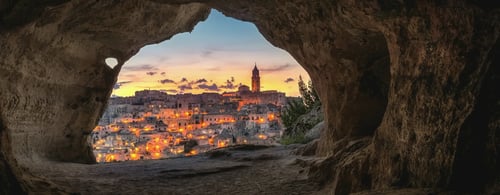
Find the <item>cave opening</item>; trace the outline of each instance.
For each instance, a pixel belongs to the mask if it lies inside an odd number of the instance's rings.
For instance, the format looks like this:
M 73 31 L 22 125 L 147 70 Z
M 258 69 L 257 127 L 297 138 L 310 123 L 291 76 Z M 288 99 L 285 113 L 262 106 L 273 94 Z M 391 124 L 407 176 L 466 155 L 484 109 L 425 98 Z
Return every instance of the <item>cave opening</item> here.
M 105 59 L 105 61 L 106 65 L 110 67 L 110 68 L 114 68 L 117 64 L 118 66 L 118 60 L 116 58 L 112 57 L 109 57 Z
M 192 32 L 178 34 L 170 39 L 157 44 L 143 47 L 135 56 L 124 62 L 107 106 L 98 124 L 89 137 L 97 162 L 115 162 L 133 160 L 159 159 L 194 155 L 219 148 L 237 145 L 273 145 L 279 143 L 285 127 L 280 117 L 288 101 L 302 101 L 297 82 L 304 81 L 306 87 L 311 88 L 312 83 L 307 83 L 309 75 L 290 54 L 272 45 L 264 38 L 253 24 L 224 16 L 213 8 L 207 19 L 197 24 Z M 120 63 L 113 57 L 107 57 L 105 62 L 111 69 Z
M 377 73 L 358 74 L 359 73 L 365 73 L 364 69 L 364 65 L 369 65 L 380 57 L 378 54 L 386 52 L 385 43 L 383 40 L 379 45 L 380 38 L 384 39 L 381 34 L 368 32 L 368 35 L 364 36 L 369 41 L 359 39 L 358 35 L 349 35 L 336 37 L 340 42 L 343 38 L 348 44 L 338 44 L 337 47 L 342 49 L 338 55 L 331 55 L 331 47 L 316 43 L 312 44 L 312 48 L 284 47 L 282 43 L 280 48 L 285 48 L 289 51 L 296 51 L 295 55 L 300 56 L 301 49 L 315 52 L 315 54 L 304 54 L 301 58 L 300 63 L 305 67 L 309 67 L 308 71 L 315 72 L 316 78 L 313 78 L 315 83 L 323 84 L 323 90 L 319 95 L 329 102 L 329 107 L 327 106 L 326 112 L 332 113 L 340 109 L 338 116 L 330 115 L 329 118 L 340 118 L 342 123 L 337 123 L 333 122 L 332 124 L 338 124 L 342 132 L 348 132 L 350 137 L 358 137 L 372 135 L 377 124 L 370 124 L 370 128 L 365 129 L 358 126 L 366 120 L 372 120 L 373 113 L 369 110 L 363 109 L 358 103 L 362 102 L 378 92 L 372 92 L 373 88 L 379 86 L 375 83 L 380 80 L 385 81 L 385 79 L 380 79 Z M 129 38 L 124 32 L 108 31 L 103 30 L 99 32 L 91 32 L 98 35 L 93 37 L 104 43 L 103 45 L 110 46 L 100 48 L 97 61 L 101 63 L 94 63 L 92 58 L 84 63 L 90 62 L 92 69 L 81 68 L 78 66 L 67 67 L 65 63 L 60 63 L 59 68 L 66 70 L 73 71 L 77 81 L 89 85 L 77 89 L 78 94 L 68 90 L 66 96 L 55 103 L 63 102 L 55 106 L 67 106 L 69 111 L 59 118 L 67 119 L 72 122 L 77 120 L 78 124 L 62 124 L 56 128 L 61 130 L 62 136 L 52 136 L 56 138 L 49 139 L 53 144 L 46 150 L 40 150 L 49 153 L 58 153 L 57 160 L 74 162 L 92 155 L 79 154 L 82 150 L 80 146 L 85 145 L 80 143 L 82 137 L 86 137 L 86 132 L 82 132 L 86 124 L 89 120 L 96 113 L 91 109 L 101 106 L 103 101 L 108 99 L 100 96 L 105 92 L 109 91 L 101 81 L 103 80 L 107 83 L 115 83 L 108 78 L 102 79 L 102 75 L 108 76 L 117 74 L 120 69 L 125 69 L 132 66 L 122 65 L 124 60 L 129 53 L 136 53 L 134 47 L 157 40 L 153 40 L 153 38 L 133 39 L 130 44 L 132 49 L 127 49 L 130 47 L 119 47 L 127 44 L 117 41 L 121 38 L 109 38 L 114 34 Z M 122 185 L 120 190 L 129 190 L 137 186 L 138 181 L 150 181 L 143 184 L 146 187 L 150 187 L 147 192 L 151 192 L 159 189 L 166 189 L 170 192 L 177 190 L 164 185 L 158 178 L 165 179 L 183 177 L 191 177 L 193 174 L 193 170 L 192 162 L 181 161 L 183 159 L 172 159 L 172 161 L 154 162 L 133 162 L 116 164 L 94 165 L 87 165 L 64 163 L 45 164 L 38 167 L 32 172 L 51 179 L 49 180 L 59 186 L 71 186 L 66 192 L 79 192 L 83 191 L 90 192 L 100 190 L 104 193 L 106 191 L 111 192 L 117 188 L 108 186 L 109 182 L 115 183 L 122 182 L 135 185 Z M 282 174 L 290 174 L 294 172 L 288 171 L 277 173 L 278 168 L 281 164 L 272 164 L 271 166 L 259 167 L 251 171 L 241 172 L 241 178 L 253 178 L 253 176 L 260 174 L 261 178 L 271 179 L 276 178 Z M 238 159 L 240 161 L 226 167 L 216 167 L 215 172 L 245 168 L 249 166 L 243 162 L 255 159 L 260 162 L 269 159 L 273 160 L 276 156 L 265 153 L 255 157 L 245 157 Z M 264 183 L 269 180 L 265 180 L 258 183 L 246 192 L 250 192 L 258 193 L 262 186 L 267 187 L 263 189 L 272 189 L 272 183 Z M 307 35 L 308 32 L 299 31 L 305 28 L 298 29 L 292 28 L 296 31 L 289 32 L 293 39 L 300 40 L 299 36 Z M 175 186 L 181 185 L 194 190 L 200 190 L 199 188 L 188 186 L 181 180 L 171 181 L 170 185 Z M 151 76 L 161 76 L 161 72 L 148 71 L 138 76 L 146 77 Z M 347 79 L 351 76 L 356 80 L 346 80 L 347 83 L 333 84 L 342 79 L 337 79 L 338 75 Z M 213 173 L 213 169 L 208 168 L 200 171 L 200 175 L 207 175 Z M 288 78 L 279 78 L 281 74 L 275 73 L 270 75 L 271 78 L 277 78 L 282 82 L 288 80 Z M 353 83 L 355 88 L 355 93 L 360 92 L 361 96 L 353 96 L 349 93 Z M 117 82 L 121 88 L 127 85 L 127 80 L 121 81 Z M 339 99 L 329 97 L 336 96 L 338 91 L 345 92 Z M 216 181 L 221 183 L 230 181 L 227 178 L 218 178 Z M 317 57 L 314 62 L 309 65 L 306 59 L 313 59 L 309 56 Z M 383 66 L 382 76 L 388 72 L 388 66 Z M 211 186 L 215 180 L 208 180 L 204 186 Z M 368 50 L 375 50 L 368 55 L 359 55 Z M 354 104 L 354 113 L 343 113 L 343 111 L 349 111 Z M 381 120 L 383 114 L 376 113 L 376 120 Z M 167 78 L 163 78 L 160 83 L 171 83 Z M 325 51 L 327 57 L 316 55 L 317 52 L 323 55 L 322 51 Z M 84 58 L 92 55 L 84 55 L 86 52 L 78 51 L 84 53 L 80 57 Z M 251 69 L 253 64 L 252 62 L 257 60 L 251 59 L 249 64 Z M 135 64 L 141 67 L 152 68 L 149 66 L 141 66 L 146 64 Z M 344 120 L 350 117 L 357 119 L 352 121 Z M 383 99 L 374 103 L 381 103 L 388 101 Z M 73 18 L 67 21 L 79 21 L 78 18 Z M 336 134 L 326 130 L 326 134 L 336 135 Z M 230 178 L 240 179 L 239 174 L 236 178 L 234 174 Z M 41 172 L 46 170 L 62 170 L 58 171 Z M 185 166 L 181 169 L 175 169 L 180 165 Z M 269 177 L 268 173 L 274 173 L 273 177 Z M 280 18 L 273 22 L 281 23 Z M 96 82 L 92 80 L 93 76 L 97 77 Z M 341 117 L 342 114 L 347 114 L 348 117 Z M 78 181 L 82 178 L 88 178 L 84 181 Z M 313 21 L 321 21 L 315 17 Z M 376 35 L 376 39 L 371 39 L 373 35 Z M 291 43 L 291 45 L 296 44 L 300 45 L 302 43 Z M 344 58 L 336 58 L 341 56 L 345 54 Z M 57 189 L 64 192 L 67 189 Z M 349 72 L 357 74 L 354 75 L 349 75 Z M 269 30 L 266 35 L 271 36 Z M 351 51 L 354 53 L 347 53 L 344 51 Z M 89 39 L 85 36 L 82 40 Z M 356 66 L 362 63 L 362 67 Z M 197 73 L 194 69 L 191 73 Z M 183 78 L 174 80 L 177 82 Z M 363 86 L 359 87 L 359 81 Z M 387 97 L 383 93 L 381 97 Z M 328 141 L 334 143 L 331 140 L 323 139 Z M 79 20 L 86 21 L 86 18 Z M 206 53 L 209 56 L 214 54 Z M 329 147 L 322 147 L 329 150 Z M 83 32 L 88 32 L 86 28 Z M 102 67 L 97 67 L 97 65 L 102 65 Z M 241 185 L 241 187 L 246 187 L 246 185 Z M 63 28 L 69 27 L 62 25 Z M 332 38 L 327 36 L 328 40 Z M 114 42 L 122 44 L 113 44 Z M 296 184 L 299 186 L 305 184 Z M 135 189 L 136 192 L 141 189 Z M 258 65 L 262 62 L 258 61 Z M 95 100 L 96 104 L 91 100 Z M 284 166 L 285 169 L 289 167 Z M 228 185 L 233 184 L 229 182 Z M 140 31 L 136 32 L 145 33 Z M 378 50 L 383 47 L 384 49 Z M 118 66 L 113 68 L 114 65 Z M 382 110 L 377 108 L 378 111 Z

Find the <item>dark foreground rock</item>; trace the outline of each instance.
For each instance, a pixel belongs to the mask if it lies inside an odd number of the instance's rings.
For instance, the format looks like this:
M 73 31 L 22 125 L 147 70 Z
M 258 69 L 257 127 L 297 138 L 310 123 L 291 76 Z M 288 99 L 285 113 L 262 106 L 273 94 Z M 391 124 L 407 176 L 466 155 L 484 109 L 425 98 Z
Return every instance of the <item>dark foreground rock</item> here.
M 126 162 L 89 165 L 66 163 L 57 163 L 47 167 L 40 167 L 32 171 L 45 177 L 56 185 L 61 187 L 60 190 L 66 193 L 96 194 L 208 194 L 312 194 L 319 190 L 318 185 L 311 181 L 307 180 L 307 168 L 294 162 L 298 159 L 311 159 L 299 156 L 289 155 L 292 149 L 284 147 L 273 147 L 254 150 L 233 148 L 217 150 L 217 153 L 223 153 L 227 155 L 215 156 L 202 154 L 197 156 L 170 159 Z

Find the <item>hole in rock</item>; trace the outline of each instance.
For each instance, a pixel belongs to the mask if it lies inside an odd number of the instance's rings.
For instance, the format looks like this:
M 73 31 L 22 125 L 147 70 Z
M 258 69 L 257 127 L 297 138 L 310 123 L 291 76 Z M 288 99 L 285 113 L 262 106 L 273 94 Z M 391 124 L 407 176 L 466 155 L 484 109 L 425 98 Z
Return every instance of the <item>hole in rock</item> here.
M 112 57 L 109 57 L 105 59 L 105 60 L 106 66 L 107 64 L 110 68 L 114 68 L 117 64 L 118 66 L 118 61 L 117 59 Z
M 107 108 L 91 136 L 91 140 L 97 162 L 108 162 L 155 159 L 195 155 L 219 148 L 237 145 L 273 145 L 283 143 L 293 143 L 296 138 L 281 140 L 285 127 L 291 125 L 290 118 L 283 118 L 288 102 L 295 101 L 304 106 L 301 99 L 298 83 L 302 78 L 307 89 L 309 77 L 305 71 L 286 51 L 276 48 L 266 41 L 253 24 L 226 17 L 213 9 L 207 20 L 198 24 L 192 32 L 179 34 L 164 42 L 142 48 L 138 54 L 126 62 L 122 68 Z

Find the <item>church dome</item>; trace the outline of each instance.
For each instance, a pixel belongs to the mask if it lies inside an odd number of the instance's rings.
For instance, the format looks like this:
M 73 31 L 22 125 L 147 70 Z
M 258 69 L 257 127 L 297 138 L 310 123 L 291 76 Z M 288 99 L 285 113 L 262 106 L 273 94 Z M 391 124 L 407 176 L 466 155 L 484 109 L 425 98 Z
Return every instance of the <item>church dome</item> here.
M 250 91 L 250 90 L 249 86 L 245 85 L 241 85 L 238 89 L 238 92 L 245 92 Z

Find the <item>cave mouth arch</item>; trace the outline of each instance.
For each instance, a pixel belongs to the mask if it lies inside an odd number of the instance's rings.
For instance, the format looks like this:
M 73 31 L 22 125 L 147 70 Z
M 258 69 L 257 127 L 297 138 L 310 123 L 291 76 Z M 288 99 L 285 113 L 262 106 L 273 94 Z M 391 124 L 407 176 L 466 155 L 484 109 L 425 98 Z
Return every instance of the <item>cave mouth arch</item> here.
M 106 110 L 91 135 L 91 142 L 97 162 L 102 162 L 170 158 L 181 155 L 191 155 L 221 147 L 239 144 L 263 144 L 268 145 L 277 144 L 284 128 L 279 117 L 288 100 L 300 96 L 298 85 L 299 76 L 306 84 L 310 76 L 288 53 L 271 45 L 260 33 L 254 24 L 227 17 L 213 8 L 206 20 L 197 24 L 191 32 L 178 34 L 162 42 L 142 47 L 138 53 L 123 63 Z M 249 113 L 247 117 L 240 109 L 245 106 Z M 197 143 L 188 148 L 186 143 Z M 245 87 L 249 89 L 252 85 L 250 92 L 243 91 Z M 254 75 L 257 87 L 253 86 Z M 233 139 L 222 139 L 229 136 Z M 254 107 L 249 104 L 259 104 Z M 202 125 L 206 123 L 212 126 Z
M 20 144 L 13 149 L 13 153 L 20 154 L 19 163 L 29 167 L 32 162 L 47 158 L 59 162 L 89 162 L 92 157 L 86 140 L 92 127 L 102 113 L 117 77 L 120 69 L 124 68 L 122 62 L 114 68 L 107 67 L 102 59 L 113 55 L 118 61 L 123 62 L 137 52 L 145 45 L 162 41 L 178 33 L 191 30 L 197 22 L 207 17 L 209 9 L 206 5 L 194 4 L 177 5 L 159 4 L 148 2 L 131 10 L 134 17 L 113 17 L 121 14 L 123 10 L 110 9 L 114 3 L 106 2 L 89 2 L 82 6 L 68 4 L 52 10 L 48 17 L 62 17 L 64 9 L 89 8 L 95 10 L 97 14 L 81 18 L 82 10 L 62 20 L 58 20 L 61 24 L 47 25 L 43 20 L 32 28 L 38 28 L 33 39 L 45 41 L 46 33 L 56 32 L 55 37 L 74 40 L 78 42 L 60 42 L 56 47 L 43 50 L 48 53 L 61 52 L 60 48 L 68 48 L 61 54 L 55 55 L 53 69 L 62 71 L 55 80 L 71 84 L 67 86 L 53 86 L 53 78 L 35 78 L 40 80 L 47 79 L 46 87 L 52 90 L 61 87 L 53 95 L 42 93 L 35 97 L 50 97 L 41 101 L 54 101 L 53 105 L 41 108 L 41 110 L 65 111 L 62 113 L 49 113 L 47 117 L 35 122 L 41 127 L 36 128 L 42 135 L 24 135 L 20 133 L 14 137 Z M 326 126 L 318 147 L 319 155 L 326 155 L 335 150 L 334 143 L 345 138 L 350 139 L 373 135 L 376 127 L 382 118 L 387 98 L 385 88 L 388 83 L 389 62 L 380 59 L 387 59 L 387 48 L 385 40 L 381 33 L 359 29 L 351 31 L 333 30 L 330 24 L 318 26 L 310 21 L 320 21 L 325 16 L 321 14 L 309 16 L 289 24 L 281 22 L 290 20 L 288 16 L 264 17 L 265 14 L 275 15 L 273 11 L 258 12 L 254 10 L 246 11 L 263 15 L 253 17 L 269 18 L 269 25 L 259 25 L 259 31 L 269 40 L 273 40 L 273 44 L 290 52 L 312 77 L 313 83 L 323 90 L 318 92 L 325 105 Z M 52 173 L 43 173 L 43 169 L 48 170 L 74 168 L 76 173 L 85 173 L 87 169 L 84 165 L 57 164 L 54 168 L 49 164 L 39 166 L 41 171 L 36 173 L 53 177 Z M 309 29 L 322 28 L 335 32 L 318 35 Z M 367 110 L 360 103 L 366 100 L 372 101 L 376 106 Z M 212 6 L 231 15 L 237 15 L 233 10 Z M 123 3 L 127 8 L 134 7 L 137 2 L 129 1 Z M 253 21 L 247 14 L 237 18 L 247 21 Z M 89 172 L 87 177 L 95 177 L 101 173 Z M 53 132 L 40 129 L 49 127 L 56 130 Z M 65 172 L 74 178 L 80 177 L 73 173 Z M 67 123 L 56 123 L 57 120 L 72 121 Z M 97 31 L 88 30 L 90 27 L 101 28 Z M 307 27 L 296 28 L 297 22 Z M 54 25 L 62 32 L 53 31 Z M 65 183 L 56 177 L 56 183 Z M 28 67 L 21 67 L 31 71 L 45 71 L 33 70 Z M 380 66 L 383 70 L 379 73 L 376 67 Z M 280 26 L 287 30 L 275 30 Z M 116 23 L 124 25 L 117 29 Z M 40 44 L 28 45 L 37 48 Z M 153 21 L 151 15 L 158 16 Z M 39 144 L 40 147 L 27 147 Z M 113 18 L 108 21 L 101 18 Z M 49 67 L 44 70 L 51 73 Z M 374 121 L 366 125 L 365 121 Z M 75 66 L 67 66 L 73 62 Z M 164 24 L 177 24 L 171 26 Z

